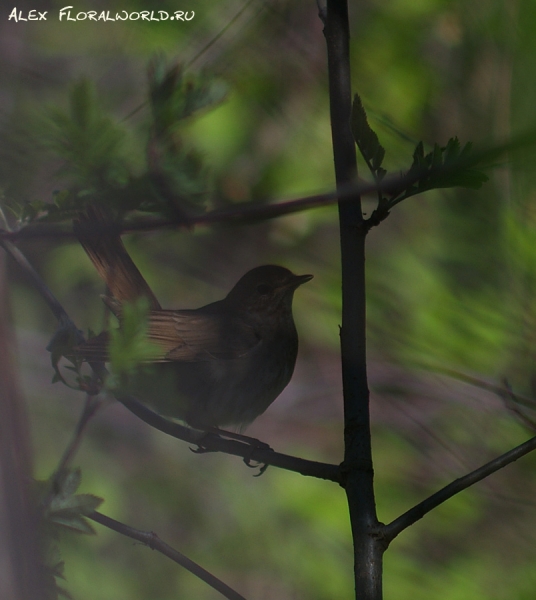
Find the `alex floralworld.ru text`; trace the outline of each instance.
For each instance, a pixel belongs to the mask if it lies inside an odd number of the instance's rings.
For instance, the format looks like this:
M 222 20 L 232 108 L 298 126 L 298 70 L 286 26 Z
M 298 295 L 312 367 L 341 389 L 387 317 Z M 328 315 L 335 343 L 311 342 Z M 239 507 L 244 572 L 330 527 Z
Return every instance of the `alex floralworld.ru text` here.
M 195 15 L 195 11 L 176 11 L 173 13 L 161 10 L 129 12 L 125 10 L 112 13 L 109 11 L 75 11 L 73 6 L 67 6 L 59 10 L 57 17 L 59 21 L 123 21 L 130 20 L 134 21 L 138 20 L 147 21 L 189 21 L 193 19 Z M 23 12 L 14 7 L 10 13 L 8 20 L 14 20 L 15 22 L 36 21 L 40 21 L 47 20 L 49 11 L 45 11 L 31 10 Z

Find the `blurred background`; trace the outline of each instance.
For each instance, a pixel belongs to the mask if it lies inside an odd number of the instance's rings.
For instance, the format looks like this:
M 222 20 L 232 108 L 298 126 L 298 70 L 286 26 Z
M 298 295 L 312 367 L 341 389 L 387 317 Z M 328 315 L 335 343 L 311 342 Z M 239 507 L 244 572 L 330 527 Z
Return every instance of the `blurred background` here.
M 334 189 L 324 39 L 314 0 L 243 0 L 152 3 L 132 0 L 95 0 L 72 11 L 195 10 L 191 22 L 60 22 L 56 16 L 66 2 L 16 2 L 17 10 L 48 10 L 48 20 L 16 23 L 8 17 L 14 7 L 0 8 L 0 184 L 5 205 L 50 199 L 67 185 L 60 159 L 42 145 L 40 124 L 49 107 L 67 107 L 70 86 L 83 75 L 94 82 L 100 104 L 125 132 L 125 152 L 134 171 L 141 166 L 147 124 L 147 65 L 156 52 L 218 77 L 230 87 L 225 103 L 184 123 L 182 138 L 205 158 L 207 186 L 222 203 L 289 199 Z M 444 367 L 496 384 L 506 377 L 516 392 L 535 397 L 536 308 L 535 177 L 530 153 L 498 165 L 483 189 L 434 192 L 406 200 L 368 238 L 368 338 L 378 516 L 386 523 L 454 479 L 525 440 L 530 435 L 496 395 L 437 372 Z M 312 600 L 353 597 L 352 548 L 344 492 L 336 486 L 271 468 L 257 480 L 239 459 L 222 455 L 193 455 L 185 444 L 152 430 L 115 403 L 96 416 L 73 463 L 82 469 L 84 491 L 104 497 L 102 512 L 132 526 L 153 532 L 251 599 Z M 394 172 L 408 168 L 416 142 L 445 144 L 452 135 L 485 147 L 535 127 L 536 5 L 530 0 L 351 0 L 353 84 L 387 153 L 386 166 Z M 339 357 L 340 285 L 337 212 L 334 206 L 247 226 L 221 226 L 126 236 L 127 247 L 165 308 L 194 308 L 223 297 L 245 270 L 264 263 L 281 263 L 297 273 L 315 273 L 313 281 L 297 291 L 294 306 L 301 347 L 294 379 L 278 400 L 246 431 L 280 451 L 336 464 L 342 460 L 342 406 Z M 536 457 L 530 455 L 446 503 L 395 540 L 385 557 L 385 597 L 401 600 L 528 599 L 536 595 Z M 96 524 L 98 536 L 63 535 L 61 544 L 68 590 L 76 599 L 113 600 L 192 598 L 207 600 L 220 596 L 162 556 Z M 49 477 L 69 440 L 82 407 L 83 395 L 51 382 L 53 371 L 45 348 L 56 327 L 51 313 L 14 265 L 9 263 L 11 298 L 21 374 L 31 426 L 36 478 Z M 102 328 L 101 282 L 81 249 L 71 238 L 27 240 L 19 245 L 82 330 Z

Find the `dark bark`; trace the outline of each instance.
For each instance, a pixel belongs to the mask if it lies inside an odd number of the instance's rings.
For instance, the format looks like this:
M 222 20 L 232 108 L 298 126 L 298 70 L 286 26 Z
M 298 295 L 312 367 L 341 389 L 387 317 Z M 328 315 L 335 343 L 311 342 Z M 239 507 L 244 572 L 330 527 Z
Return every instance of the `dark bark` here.
M 382 596 L 382 556 L 384 547 L 377 535 L 379 530 L 374 497 L 368 389 L 366 366 L 365 240 L 366 229 L 362 215 L 360 197 L 355 197 L 352 202 L 339 202 L 342 278 L 342 325 L 340 330 L 345 424 L 345 455 L 342 467 L 344 475 L 343 483 L 348 499 L 353 540 L 356 599 L 379 600 Z M 351 108 L 351 94 L 348 11 L 346 0 L 328 0 L 324 21 L 328 60 L 331 128 L 337 189 L 343 189 L 357 179 L 356 149 L 350 126 Z

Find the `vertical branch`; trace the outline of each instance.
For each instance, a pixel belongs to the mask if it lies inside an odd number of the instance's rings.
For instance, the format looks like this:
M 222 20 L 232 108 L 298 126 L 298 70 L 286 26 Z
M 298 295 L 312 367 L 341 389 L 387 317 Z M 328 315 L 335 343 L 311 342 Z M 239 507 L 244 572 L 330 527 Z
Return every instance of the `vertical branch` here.
M 342 276 L 342 305 L 341 348 L 345 427 L 345 455 L 343 465 L 354 546 L 354 560 L 356 597 L 365 600 L 379 600 L 382 594 L 381 581 L 382 557 L 383 550 L 378 539 L 378 526 L 374 497 L 369 408 L 369 396 L 366 367 L 365 243 L 366 234 L 359 196 L 353 202 L 339 202 Z M 327 0 L 324 32 L 327 46 L 331 126 L 337 189 L 341 189 L 356 181 L 357 175 L 356 149 L 350 125 L 351 111 L 351 90 L 348 11 L 347 0 Z
M 35 508 L 30 496 L 31 459 L 27 419 L 24 409 L 22 395 L 19 386 L 13 352 L 14 343 L 8 315 L 9 310 L 5 268 L 5 255 L 1 252 L 0 257 L 0 457 L 0 568 L 2 574 L 0 581 L 0 597 L 16 600 L 38 600 L 48 597 L 38 543 L 38 522 Z

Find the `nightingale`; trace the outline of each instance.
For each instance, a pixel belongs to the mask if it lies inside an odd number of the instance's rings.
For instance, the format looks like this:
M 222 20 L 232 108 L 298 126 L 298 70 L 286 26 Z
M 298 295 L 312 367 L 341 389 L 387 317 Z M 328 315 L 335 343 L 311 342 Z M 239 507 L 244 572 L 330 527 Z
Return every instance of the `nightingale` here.
M 154 407 L 160 414 L 182 420 L 193 428 L 202 430 L 232 426 L 242 430 L 267 409 L 289 383 L 294 370 L 298 348 L 298 337 L 292 314 L 293 291 L 314 277 L 310 275 L 295 275 L 283 266 L 265 265 L 254 268 L 241 277 L 225 298 L 197 309 L 179 310 L 164 310 L 124 247 L 118 230 L 97 209 L 88 209 L 87 213 L 74 221 L 75 234 L 107 286 L 111 295 L 105 302 L 120 320 L 122 304 L 144 297 L 149 301 L 148 340 L 157 346 L 160 352 L 149 366 L 144 365 L 128 376 L 123 391 Z M 87 361 L 108 361 L 108 335 L 105 331 L 76 350 Z

